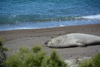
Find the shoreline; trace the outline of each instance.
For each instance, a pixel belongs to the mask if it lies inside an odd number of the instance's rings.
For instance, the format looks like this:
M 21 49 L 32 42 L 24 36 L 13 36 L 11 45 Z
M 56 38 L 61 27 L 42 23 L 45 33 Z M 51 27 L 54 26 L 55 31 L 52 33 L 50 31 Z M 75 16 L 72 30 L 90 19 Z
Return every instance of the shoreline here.
M 1 32 L 8 31 L 12 31 L 25 30 L 39 30 L 40 29 L 41 30 L 46 29 L 59 28 L 69 27 L 73 27 L 84 26 L 89 26 L 93 25 L 91 26 L 95 25 L 99 25 L 100 23 L 95 23 L 97 24 L 89 24 L 77 25 L 71 25 L 65 26 L 53 27 L 44 28 L 40 28 L 32 29 L 33 28 L 25 29 L 16 29 L 8 30 L 4 30 L 0 31 Z
M 52 21 L 51 25 L 49 22 L 47 26 L 46 25 L 38 27 L 38 26 L 35 28 L 33 24 L 32 24 L 27 27 L 25 27 L 18 25 L 16 25 L 21 27 L 16 27 L 15 25 L 14 29 L 12 26 L 14 25 L 7 27 L 9 26 L 4 26 L 4 28 L 1 24 L 0 28 L 1 27 L 0 31 L 5 31 L 18 30 L 29 30 L 33 29 L 31 30 L 35 29 L 37 30 L 38 29 L 44 29 L 55 28 L 64 27 L 69 26 L 67 27 L 72 26 L 76 26 L 87 25 L 100 24 L 98 20 L 98 22 L 87 24 L 89 23 L 85 20 L 84 22 L 86 23 L 81 22 L 83 23 L 81 24 L 80 25 L 81 21 L 80 22 L 76 21 L 74 21 L 79 23 L 75 24 L 73 23 L 74 24 L 70 24 L 72 22 L 68 22 L 70 23 L 68 24 L 64 23 L 66 24 L 61 23 L 66 21 L 62 21 L 59 23 L 53 23 Z M 54 24 L 54 26 L 51 26 L 52 25 Z M 23 25 L 22 23 L 21 25 Z M 48 26 L 49 24 L 50 26 Z M 93 20 L 92 19 L 92 21 L 93 21 Z M 43 22 L 43 24 L 44 24 L 44 23 Z M 58 25 L 55 25 L 56 24 Z M 30 27 L 29 28 L 29 26 L 30 26 Z
M 23 46 L 27 47 L 26 46 L 30 48 L 35 45 L 44 45 L 45 42 L 50 39 L 61 35 L 72 33 L 82 33 L 95 35 L 100 36 L 100 24 L 91 24 L 87 25 L 82 25 L 72 26 L 56 27 L 52 28 L 36 29 L 30 29 L 14 30 L 4 31 L 0 31 L 0 37 L 2 37 L 5 42 L 5 46 L 11 50 L 9 51 L 5 54 L 10 55 L 14 53 L 12 52 L 18 50 L 19 47 Z M 62 59 L 73 58 L 77 57 L 81 58 L 85 57 L 89 57 L 97 53 L 100 53 L 100 45 L 97 45 L 93 46 L 82 47 L 81 49 L 81 47 L 67 48 L 58 49 L 56 48 L 49 48 L 44 46 L 43 49 L 43 50 L 48 52 L 49 54 L 52 50 L 56 50 L 59 55 L 60 55 Z

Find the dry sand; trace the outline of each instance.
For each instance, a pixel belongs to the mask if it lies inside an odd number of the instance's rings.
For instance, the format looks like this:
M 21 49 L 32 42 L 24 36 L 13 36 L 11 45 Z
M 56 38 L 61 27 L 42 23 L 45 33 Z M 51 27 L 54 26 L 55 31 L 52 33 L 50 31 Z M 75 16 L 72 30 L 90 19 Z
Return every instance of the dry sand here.
M 100 24 L 95 24 L 91 25 L 84 25 L 74 26 L 58 27 L 54 28 L 38 29 L 32 29 L 18 30 L 4 31 L 0 31 L 0 35 L 5 41 L 6 46 L 5 44 L 5 46 L 11 50 L 7 52 L 7 55 L 11 55 L 13 52 L 14 51 L 18 49 L 19 47 L 24 46 L 31 47 L 35 45 L 44 45 L 45 42 L 50 39 L 54 37 L 55 37 L 66 34 L 73 33 L 82 33 L 95 35 L 100 36 Z M 80 47 L 64 48 L 60 49 L 54 48 L 49 48 L 44 46 L 43 49 L 43 50 L 48 52 L 49 54 L 52 50 L 56 50 L 61 57 L 61 58 L 65 60 L 66 59 L 78 58 L 89 57 L 92 55 L 97 54 L 95 53 L 100 53 L 100 45 L 96 45 L 94 46 Z

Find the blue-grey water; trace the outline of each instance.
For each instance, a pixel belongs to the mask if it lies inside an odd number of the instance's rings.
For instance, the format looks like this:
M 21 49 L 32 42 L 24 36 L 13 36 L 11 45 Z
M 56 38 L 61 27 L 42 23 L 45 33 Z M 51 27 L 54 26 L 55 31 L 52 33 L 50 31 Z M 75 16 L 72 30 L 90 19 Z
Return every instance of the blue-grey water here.
M 23 29 L 30 29 L 45 28 L 54 27 L 65 26 L 78 25 L 91 24 L 95 24 L 100 23 L 100 0 L 0 0 L 0 31 L 5 30 Z

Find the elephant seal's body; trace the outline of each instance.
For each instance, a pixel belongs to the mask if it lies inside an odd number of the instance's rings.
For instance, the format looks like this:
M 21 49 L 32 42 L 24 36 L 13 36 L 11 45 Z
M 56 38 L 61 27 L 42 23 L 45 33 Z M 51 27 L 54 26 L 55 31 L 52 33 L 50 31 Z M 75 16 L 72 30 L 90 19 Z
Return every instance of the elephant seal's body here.
M 45 45 L 49 47 L 58 47 L 56 48 L 63 47 L 68 47 L 81 46 L 85 46 L 89 45 L 100 44 L 100 37 L 98 36 L 91 35 L 87 34 L 75 33 L 71 33 L 73 34 L 69 34 L 57 37 L 47 41 L 46 43 L 45 41 Z

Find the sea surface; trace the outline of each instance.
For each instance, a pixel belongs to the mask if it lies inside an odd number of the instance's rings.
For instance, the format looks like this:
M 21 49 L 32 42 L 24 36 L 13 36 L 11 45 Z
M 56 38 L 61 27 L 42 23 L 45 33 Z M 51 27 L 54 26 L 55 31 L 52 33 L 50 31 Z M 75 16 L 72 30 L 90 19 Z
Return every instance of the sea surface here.
M 77 25 L 94 24 L 100 24 L 100 0 L 0 0 L 0 31 L 8 30 L 21 29 L 33 29 L 48 28 L 55 27 L 68 26 Z

